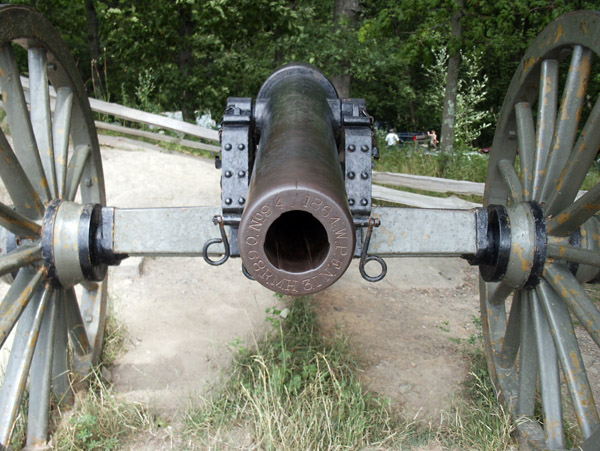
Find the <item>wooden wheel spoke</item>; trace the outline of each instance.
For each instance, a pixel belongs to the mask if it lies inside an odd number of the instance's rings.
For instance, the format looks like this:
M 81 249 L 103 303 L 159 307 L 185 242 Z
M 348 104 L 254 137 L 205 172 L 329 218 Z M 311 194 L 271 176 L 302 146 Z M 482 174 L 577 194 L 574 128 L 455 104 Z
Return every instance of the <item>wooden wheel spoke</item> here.
M 66 301 L 66 312 L 68 328 L 75 352 L 80 356 L 84 356 L 90 354 L 91 350 L 86 330 L 83 322 L 75 291 L 72 287 L 64 293 Z
M 579 425 L 582 430 L 584 438 L 589 437 L 600 424 L 592 392 L 567 306 L 547 282 L 543 281 L 537 288 L 541 304 L 548 320 L 556 349 Z
M 14 153 L 3 132 L 0 129 L 0 177 L 4 183 L 5 187 L 18 211 L 30 219 L 38 219 L 43 215 L 44 207 L 19 161 Z
M 5 375 L 5 379 L 0 394 L 0 437 L 0 443 L 7 443 L 17 415 L 22 396 L 25 390 L 27 378 L 38 337 L 46 304 L 52 293 L 52 289 L 47 285 L 43 291 L 38 290 L 32 300 L 26 307 L 18 326 Z
M 565 167 L 567 162 L 570 157 L 578 127 L 579 119 L 584 104 L 586 91 L 590 73 L 592 52 L 588 49 L 576 44 L 574 47 L 566 82 L 563 91 L 563 95 L 550 154 L 548 158 L 548 171 L 540 200 L 544 201 L 550 198 L 556 190 L 559 182 L 560 175 Z
M 518 382 L 519 386 L 518 397 L 516 407 L 516 415 L 533 416 L 535 407 L 535 397 L 536 383 L 538 375 L 538 362 L 536 358 L 536 345 L 530 303 L 526 294 L 521 294 L 522 299 L 519 303 L 521 316 L 520 323 L 520 358 L 519 363 L 520 369 Z
M 28 61 L 30 88 L 31 123 L 39 152 L 45 175 L 48 182 L 51 195 L 55 198 L 57 191 L 57 186 L 52 135 L 52 130 L 48 79 L 47 68 L 48 64 L 46 50 L 41 48 L 28 48 Z
M 33 187 L 41 199 L 46 200 L 50 199 L 50 193 L 35 139 L 20 79 L 20 74 L 17 66 L 12 44 L 6 44 L 0 50 L 0 84 L 4 97 L 4 105 L 17 156 L 30 180 Z
M 47 439 L 50 404 L 51 382 L 52 365 L 54 350 L 54 344 L 57 304 L 60 294 L 55 291 L 50 303 L 45 312 L 41 327 L 40 334 L 33 358 L 30 374 L 30 393 L 28 409 L 27 434 L 27 446 L 32 448 L 45 446 Z
M 498 164 L 498 168 L 505 184 L 509 192 L 509 194 L 513 203 L 519 203 L 523 201 L 523 187 L 515 170 L 513 165 L 510 161 L 506 160 L 501 160 Z
M 68 327 L 66 313 L 66 303 L 65 294 L 63 290 L 58 297 L 57 302 L 56 332 L 54 338 L 54 352 L 52 364 L 52 381 L 53 391 L 59 402 L 69 405 L 73 403 L 73 394 L 69 378 L 69 360 L 68 337 Z
M 535 130 L 532 111 L 529 103 L 525 102 L 515 104 L 515 111 L 517 123 L 517 134 L 520 152 L 521 178 L 521 182 L 523 190 L 523 197 L 526 201 L 532 199 L 533 191 L 534 166 L 535 154 Z
M 510 295 L 514 290 L 514 288 L 510 286 L 503 282 L 498 283 L 494 289 L 490 291 L 488 300 L 490 304 L 494 305 L 498 305 L 503 303 Z
M 532 290 L 529 294 L 529 299 L 533 321 L 537 351 L 540 382 L 545 436 L 549 448 L 565 448 L 563 424 L 563 418 L 560 385 L 560 378 L 558 361 L 556 351 L 548 323 L 541 306 L 536 292 Z
M 552 215 L 564 209 L 574 201 L 578 193 L 578 189 L 581 187 L 590 167 L 594 162 L 600 146 L 600 98 L 598 98 L 574 147 L 571 158 L 560 177 L 556 190 L 548 201 L 547 214 Z
M 18 236 L 33 237 L 39 235 L 41 231 L 41 226 L 26 217 L 8 206 L 0 202 L 0 225 L 14 234 Z
M 502 351 L 499 357 L 500 365 L 505 368 L 508 368 L 514 365 L 520 347 L 521 329 L 521 320 L 522 316 L 521 311 L 522 293 L 518 290 L 513 297 L 512 304 L 507 324 L 505 335 L 502 346 Z
M 600 183 L 598 183 L 572 204 L 559 213 L 556 214 L 547 221 L 548 234 L 556 236 L 567 236 L 573 233 L 590 218 L 596 214 L 600 209 Z
M 92 148 L 88 145 L 83 145 L 76 148 L 70 161 L 68 166 L 66 190 L 67 196 L 66 195 L 67 200 L 74 200 L 87 162 Z
M 546 268 L 545 272 L 547 280 L 554 289 L 558 295 L 575 315 L 600 348 L 600 313 L 592 301 L 587 295 L 573 274 L 563 265 L 559 263 L 554 263 Z
M 17 276 L 10 289 L 0 304 L 0 346 L 1 348 L 20 316 L 23 310 L 30 300 L 41 281 L 43 274 L 43 269 L 36 272 L 28 270 L 21 270 Z
M 549 244 L 547 252 L 548 257 L 565 260 L 570 262 L 587 265 L 598 267 L 600 267 L 600 254 L 596 251 L 568 245 Z
M 53 144 L 56 162 L 56 173 L 59 199 L 65 197 L 67 178 L 68 152 L 73 101 L 73 92 L 71 88 L 63 87 L 57 90 L 52 134 L 53 138 Z
M 0 276 L 10 273 L 15 270 L 41 260 L 42 256 L 42 251 L 41 244 L 38 244 L 30 246 L 24 246 L 0 257 Z
M 539 201 L 541 193 L 541 186 L 546 170 L 547 161 L 555 126 L 557 108 L 558 88 L 558 61 L 554 60 L 544 60 L 541 64 L 537 122 L 536 145 L 534 167 L 533 194 L 533 199 Z

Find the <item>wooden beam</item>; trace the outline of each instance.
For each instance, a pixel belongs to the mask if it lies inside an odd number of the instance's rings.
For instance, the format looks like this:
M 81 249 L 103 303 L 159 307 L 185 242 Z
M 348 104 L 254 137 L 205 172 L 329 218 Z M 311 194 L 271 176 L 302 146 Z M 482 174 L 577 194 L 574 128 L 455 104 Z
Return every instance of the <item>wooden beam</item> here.
M 407 206 L 423 208 L 461 209 L 469 209 L 482 206 L 480 204 L 466 201 L 455 196 L 451 196 L 446 198 L 432 197 L 419 194 L 406 192 L 380 186 L 373 185 L 372 190 L 372 196 L 376 199 Z
M 107 102 L 92 98 L 89 98 L 91 108 L 94 112 L 111 115 L 134 122 L 138 122 L 202 138 L 219 142 L 219 132 L 215 130 L 211 130 L 207 128 L 170 118 L 160 115 L 146 112 L 114 103 Z M 21 82 L 24 90 L 29 90 L 29 79 L 25 77 L 21 77 Z M 50 86 L 50 95 L 55 98 L 56 94 L 54 88 Z
M 94 121 L 97 128 L 116 132 L 128 135 L 136 136 L 159 141 L 173 143 L 178 145 L 195 149 L 204 150 L 216 153 L 220 152 L 220 147 L 213 145 L 198 142 L 164 135 L 154 132 L 145 131 L 113 124 L 98 121 Z

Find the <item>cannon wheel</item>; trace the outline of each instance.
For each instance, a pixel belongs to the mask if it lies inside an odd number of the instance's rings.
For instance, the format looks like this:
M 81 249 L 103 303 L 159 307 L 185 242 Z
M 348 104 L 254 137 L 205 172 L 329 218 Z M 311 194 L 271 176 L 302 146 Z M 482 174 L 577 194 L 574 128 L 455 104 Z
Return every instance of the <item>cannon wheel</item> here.
M 491 152 L 484 201 L 485 205 L 515 205 L 525 202 L 541 206 L 541 215 L 547 227 L 547 240 L 536 244 L 538 254 L 548 257 L 538 280 L 524 285 L 487 283 L 481 279 L 480 289 L 482 324 L 488 365 L 500 400 L 514 418 L 520 439 L 535 448 L 563 449 L 573 445 L 566 433 L 567 423 L 579 425 L 575 440 L 590 446 L 600 442 L 598 410 L 580 348 L 592 349 L 594 364 L 600 344 L 600 315 L 597 305 L 586 294 L 584 284 L 598 277 L 600 241 L 600 223 L 595 215 L 600 207 L 600 184 L 584 187 L 589 191 L 579 200 L 575 200 L 595 160 L 600 144 L 600 100 L 597 93 L 587 92 L 594 54 L 600 55 L 600 14 L 592 12 L 575 12 L 561 17 L 547 27 L 530 46 L 514 76 L 504 101 Z
M 0 177 L 10 197 L 10 205 L 0 203 L 0 233 L 2 240 L 0 253 L 0 276 L 15 278 L 0 305 L 0 345 L 4 356 L 9 355 L 5 350 L 12 343 L 0 396 L 0 449 L 8 445 L 21 404 L 28 403 L 27 446 L 43 445 L 47 442 L 49 413 L 52 408 L 51 392 L 59 403 L 72 400 L 71 371 L 87 373 L 100 354 L 103 335 L 106 306 L 106 283 L 61 284 L 49 274 L 43 261 L 46 256 L 42 244 L 42 235 L 49 232 L 42 226 L 49 210 L 62 200 L 105 205 L 104 183 L 99 148 L 93 118 L 81 79 L 67 47 L 51 24 L 38 13 L 24 6 L 2 6 L 0 11 L 0 84 L 3 95 L 3 105 L 12 139 L 12 146 L 0 131 Z M 28 62 L 29 89 L 22 89 L 17 61 Z M 30 99 L 30 113 L 25 98 Z

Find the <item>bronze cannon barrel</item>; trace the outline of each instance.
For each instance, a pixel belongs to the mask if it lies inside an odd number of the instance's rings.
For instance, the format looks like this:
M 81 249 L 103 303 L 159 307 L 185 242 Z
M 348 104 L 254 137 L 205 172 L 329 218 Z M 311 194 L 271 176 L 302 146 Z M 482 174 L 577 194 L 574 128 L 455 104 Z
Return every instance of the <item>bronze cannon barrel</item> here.
M 264 106 L 258 117 L 260 133 L 246 205 L 240 222 L 238 243 L 243 263 L 249 273 L 260 283 L 270 289 L 284 294 L 299 295 L 317 292 L 331 285 L 344 274 L 352 258 L 355 245 L 355 230 L 347 199 L 335 135 L 335 122 L 328 102 L 335 90 L 328 80 L 315 69 L 300 66 L 298 70 L 285 69 L 272 75 L 262 87 L 257 99 Z

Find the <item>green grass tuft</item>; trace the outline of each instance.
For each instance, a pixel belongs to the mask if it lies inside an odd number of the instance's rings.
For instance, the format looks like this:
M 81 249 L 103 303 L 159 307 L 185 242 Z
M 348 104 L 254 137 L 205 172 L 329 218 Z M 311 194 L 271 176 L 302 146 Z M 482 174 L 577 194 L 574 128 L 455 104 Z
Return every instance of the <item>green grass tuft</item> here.
M 373 447 L 389 448 L 400 442 L 403 436 L 412 434 L 414 425 L 402 423 L 386 401 L 366 391 L 357 379 L 357 364 L 351 357 L 347 341 L 338 338 L 330 343 L 319 335 L 314 313 L 309 297 L 292 300 L 286 320 L 272 315 L 273 330 L 265 339 L 257 343 L 255 349 L 239 349 L 235 356 L 230 379 L 222 392 L 204 406 L 190 409 L 186 418 L 187 434 L 202 442 L 205 447 L 227 447 L 234 440 L 239 441 L 240 432 L 249 446 L 268 449 L 333 449 L 340 448 L 357 449 Z M 275 316 L 279 311 L 271 311 Z

